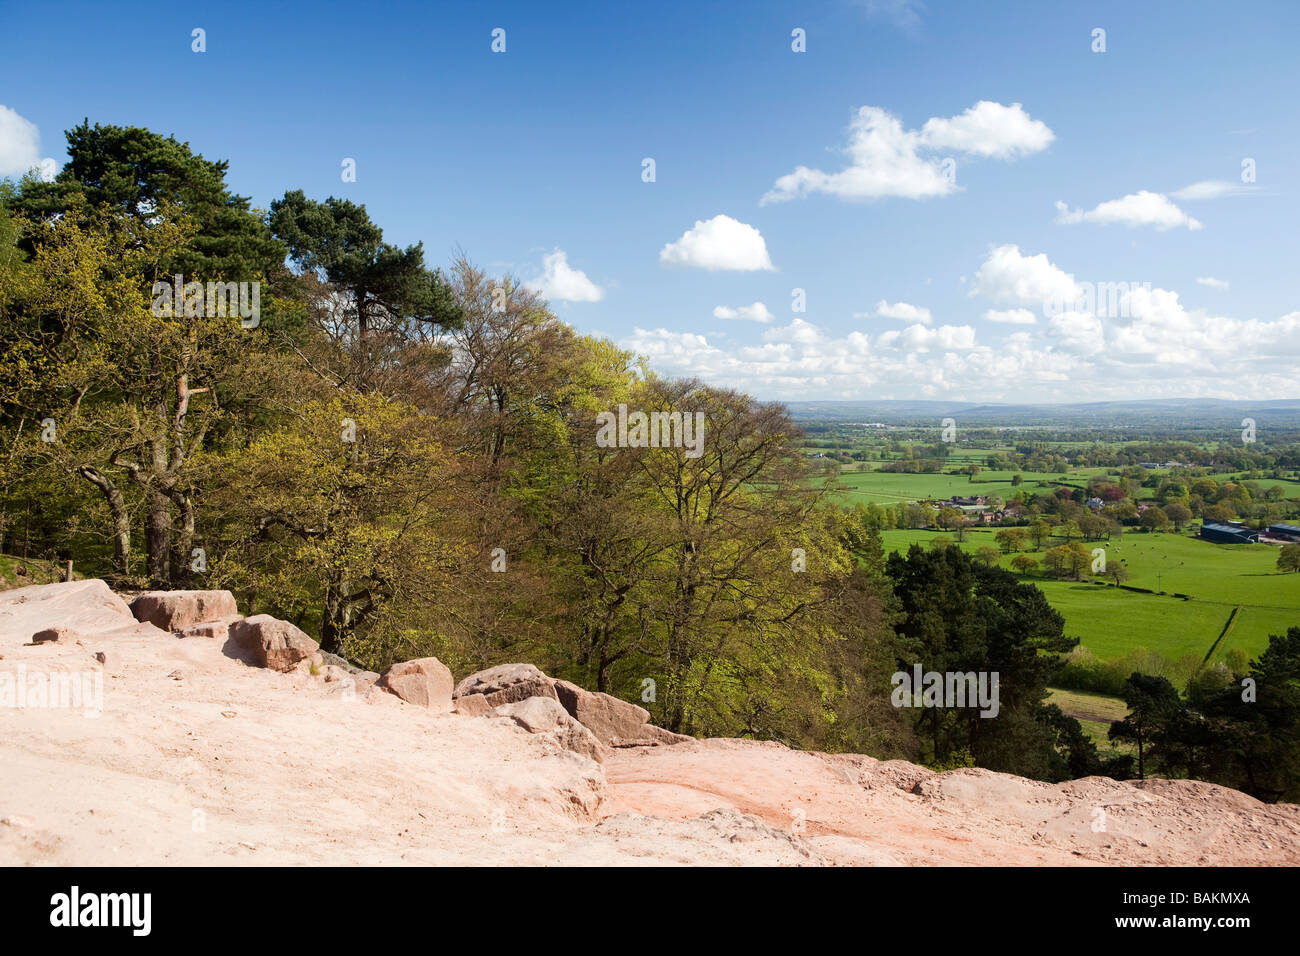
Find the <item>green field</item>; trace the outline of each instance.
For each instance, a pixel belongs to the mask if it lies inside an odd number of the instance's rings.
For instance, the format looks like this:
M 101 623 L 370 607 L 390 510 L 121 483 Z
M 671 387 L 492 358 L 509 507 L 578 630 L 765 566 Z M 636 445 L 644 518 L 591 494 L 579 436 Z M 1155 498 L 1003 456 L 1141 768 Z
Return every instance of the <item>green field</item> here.
M 1118 697 L 1072 690 L 1052 688 L 1046 703 L 1059 705 L 1062 712 L 1077 719 L 1087 735 L 1101 752 L 1137 752 L 1134 746 L 1113 743 L 1107 738 L 1111 722 L 1125 719 L 1128 713 L 1127 705 Z
M 1010 483 L 1015 471 L 984 471 L 972 482 L 966 476 L 946 474 L 908 474 L 876 471 L 858 472 L 846 468 L 838 478 L 840 500 L 847 504 L 868 503 L 893 504 L 927 498 L 947 499 L 953 496 L 997 495 L 1007 499 L 1016 488 Z M 1038 477 L 1045 478 L 1050 476 L 1024 476 L 1024 487 L 1032 487 Z
M 1129 585 L 1155 589 L 1158 581 L 1165 595 L 1145 594 L 1084 582 L 1065 581 L 1033 575 L 1027 579 L 1042 589 L 1049 602 L 1065 617 L 1067 635 L 1079 637 L 1082 645 L 1104 660 L 1115 659 L 1140 646 L 1175 661 L 1189 653 L 1204 657 L 1218 638 L 1235 606 L 1243 606 L 1232 629 L 1214 650 L 1213 660 L 1221 659 L 1230 649 L 1239 649 L 1252 659 L 1266 649 L 1268 636 L 1300 624 L 1300 575 L 1275 572 L 1277 549 L 1267 545 L 1215 545 L 1184 535 L 1130 533 L 1106 545 L 1108 560 L 1122 559 L 1130 572 Z M 881 537 L 886 551 L 904 551 L 913 543 L 927 544 L 942 533 L 929 531 L 884 531 Z M 993 531 L 968 531 L 960 547 L 970 552 L 995 544 Z M 1190 595 L 1191 601 L 1173 597 L 1173 591 Z M 1000 565 L 1009 569 L 1009 555 L 1002 555 Z
M 930 498 L 947 499 L 955 496 L 997 495 L 1007 500 L 1019 488 L 1040 490 L 1053 484 L 1061 474 L 1021 472 L 1022 485 L 1014 486 L 1011 482 L 1017 472 L 1008 470 L 982 470 L 972 482 L 967 476 L 958 474 L 910 474 L 879 471 L 856 472 L 855 466 L 846 466 L 837 479 L 838 489 L 835 497 L 843 504 L 872 503 L 888 505 Z M 1091 478 L 1104 476 L 1105 468 L 1072 469 L 1064 478 L 1072 485 L 1084 486 Z

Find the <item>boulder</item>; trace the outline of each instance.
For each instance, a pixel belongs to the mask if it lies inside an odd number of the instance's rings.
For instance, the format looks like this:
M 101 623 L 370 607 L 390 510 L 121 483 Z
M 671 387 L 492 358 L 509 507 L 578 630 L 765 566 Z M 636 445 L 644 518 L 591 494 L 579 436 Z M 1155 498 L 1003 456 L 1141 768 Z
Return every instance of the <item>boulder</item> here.
M 236 645 L 250 653 L 256 665 L 282 672 L 291 671 L 300 661 L 313 659 L 319 649 L 319 644 L 294 625 L 266 614 L 259 614 L 245 619 L 234 621 L 229 627 L 229 637 Z
M 535 696 L 496 707 L 494 712 L 501 716 L 508 717 L 531 734 L 552 733 L 562 748 L 591 758 L 597 762 L 603 762 L 607 752 L 603 745 L 589 730 L 568 714 L 554 697 Z
M 332 665 L 357 677 L 366 676 L 376 680 L 378 675 L 361 667 L 356 665 L 339 655 L 322 651 L 321 655 L 325 665 Z
M 154 625 L 164 630 L 176 631 L 193 624 L 237 616 L 238 612 L 235 600 L 231 592 L 223 590 L 144 591 L 129 604 L 131 611 L 137 620 Z
M 450 670 L 436 658 L 430 657 L 397 663 L 388 668 L 375 685 L 407 702 L 439 712 L 450 711 L 454 682 Z
M 463 716 L 481 717 L 493 714 L 493 708 L 488 702 L 486 697 L 481 694 L 471 694 L 453 700 L 453 713 Z
M 556 679 L 553 683 L 557 698 L 567 712 L 590 730 L 603 743 L 607 744 L 615 738 L 637 739 L 648 736 L 644 731 L 650 717 L 649 712 L 643 708 L 604 693 L 588 691 L 570 682 Z
M 639 729 L 636 737 L 614 737 L 605 742 L 613 748 L 651 747 L 693 742 L 698 739 L 687 735 L 677 734 L 651 724 L 647 724 Z
M 505 664 L 474 673 L 460 682 L 455 689 L 453 697 L 459 699 L 471 695 L 484 695 L 490 708 L 525 700 L 531 697 L 542 697 L 557 699 L 553 680 L 531 664 Z
M 181 638 L 202 638 L 223 640 L 227 639 L 230 621 L 226 620 L 221 620 L 192 624 L 180 629 L 176 635 Z
M 51 627 L 36 632 L 32 635 L 31 643 L 38 644 L 45 643 L 74 644 L 79 642 L 82 638 L 82 633 L 67 627 Z

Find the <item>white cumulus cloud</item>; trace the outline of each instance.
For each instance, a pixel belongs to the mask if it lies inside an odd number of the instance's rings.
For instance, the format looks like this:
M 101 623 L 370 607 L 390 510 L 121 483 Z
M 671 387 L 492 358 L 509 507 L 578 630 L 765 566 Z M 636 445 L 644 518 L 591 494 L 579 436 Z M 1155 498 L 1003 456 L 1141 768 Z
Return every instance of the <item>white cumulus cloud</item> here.
M 876 307 L 875 316 L 883 317 L 928 325 L 932 323 L 933 319 L 930 309 L 905 302 L 899 302 L 892 304 L 882 299 Z
M 1164 194 L 1143 190 L 1117 199 L 1103 202 L 1090 211 L 1071 210 L 1066 203 L 1059 201 L 1055 204 L 1058 211 L 1057 222 L 1065 224 L 1075 224 L 1086 222 L 1104 225 L 1111 224 L 1121 224 L 1129 227 L 1152 226 L 1160 232 L 1182 226 L 1194 231 L 1203 228 L 1200 222 L 1186 214 Z
M 1195 281 L 1199 284 L 1208 287 L 1225 291 L 1229 289 L 1229 282 L 1226 280 L 1206 276 L 1208 277 L 1197 277 Z
M 1052 263 L 1044 253 L 1031 256 L 1024 256 L 1017 245 L 1007 244 L 993 249 L 980 267 L 969 295 L 982 295 L 996 302 L 1018 305 L 1042 306 L 1050 302 L 1071 302 L 1080 297 L 1081 291 L 1072 274 L 1067 273 Z
M 604 296 L 604 290 L 591 281 L 583 271 L 571 267 L 567 261 L 567 255 L 563 250 L 557 249 L 543 258 L 543 272 L 540 277 L 525 283 L 526 287 L 538 292 L 549 300 L 573 302 L 599 302 Z
M 717 306 L 713 311 L 713 317 L 721 319 L 734 319 L 755 321 L 764 323 L 771 322 L 774 316 L 761 301 L 756 301 L 750 305 L 737 307 Z
M 1005 324 L 1016 324 L 1029 325 L 1036 324 L 1036 317 L 1030 310 L 1021 308 L 1006 310 L 988 310 L 983 313 L 983 318 L 988 321 Z
M 660 262 L 666 265 L 701 268 L 714 271 L 721 270 L 748 271 L 773 270 L 765 241 L 758 229 L 725 215 L 718 215 L 706 221 L 699 220 L 676 241 L 666 244 L 660 252 Z
M 924 125 L 920 134 L 926 145 L 934 148 L 957 150 L 979 156 L 1003 159 L 1015 158 L 1044 150 L 1054 141 L 1055 135 L 1044 122 L 1030 118 L 1019 102 L 1008 106 L 990 101 L 981 100 L 961 114 L 950 118 L 931 118 Z
M 877 339 L 877 344 L 882 348 L 903 349 L 914 352 L 924 353 L 934 350 L 967 350 L 975 348 L 975 331 L 970 325 L 956 326 L 946 325 L 935 328 L 914 324 L 900 331 L 892 330 L 881 334 Z
M 51 181 L 58 167 L 56 160 L 40 157 L 40 141 L 38 127 L 7 106 L 0 105 L 0 177 L 20 177 L 34 169 L 39 170 L 39 177 L 46 181 Z
M 1009 106 L 981 100 L 963 114 L 949 118 L 930 118 L 920 131 L 905 129 L 901 121 L 882 107 L 861 106 L 849 124 L 847 148 L 848 166 L 834 173 L 801 165 L 779 178 L 761 200 L 763 204 L 823 193 L 845 200 L 866 200 L 888 197 L 919 199 L 947 196 L 958 189 L 945 160 L 932 154 L 936 150 L 955 150 L 982 157 L 1013 158 L 1045 149 L 1055 136 L 1043 122 L 1031 119 L 1018 102 Z

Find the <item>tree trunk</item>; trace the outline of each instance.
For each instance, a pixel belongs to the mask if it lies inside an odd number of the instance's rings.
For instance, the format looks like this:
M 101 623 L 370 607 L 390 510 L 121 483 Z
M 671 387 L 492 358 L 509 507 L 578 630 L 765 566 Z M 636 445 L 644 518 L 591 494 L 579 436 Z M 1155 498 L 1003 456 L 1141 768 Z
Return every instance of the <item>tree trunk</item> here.
M 176 504 L 180 513 L 180 526 L 175 534 L 171 551 L 171 570 L 170 579 L 173 586 L 187 586 L 192 580 L 191 555 L 195 526 L 194 502 L 189 494 L 176 495 Z
M 128 573 L 131 542 L 130 518 L 124 497 L 114 482 L 93 466 L 81 466 L 78 470 L 79 474 L 100 489 L 108 505 L 112 519 L 114 548 L 113 569 L 116 574 L 125 577 Z
M 158 587 L 165 587 L 170 583 L 169 568 L 171 533 L 171 503 L 168 497 L 151 485 L 146 491 L 146 532 L 145 536 L 147 567 L 147 571 L 151 584 Z

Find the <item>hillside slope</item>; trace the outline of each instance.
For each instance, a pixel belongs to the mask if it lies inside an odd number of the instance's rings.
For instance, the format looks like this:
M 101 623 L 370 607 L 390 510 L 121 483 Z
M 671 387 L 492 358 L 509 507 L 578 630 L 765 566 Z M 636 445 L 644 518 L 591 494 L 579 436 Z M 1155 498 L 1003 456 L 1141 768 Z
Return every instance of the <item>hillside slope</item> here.
M 0 681 L 59 673 L 102 684 L 102 711 L 91 717 L 84 708 L 0 705 L 0 864 L 472 864 L 1039 864 L 1297 865 L 1300 861 L 1300 806 L 1263 804 L 1235 791 L 1188 780 L 1129 783 L 1093 778 L 1054 786 L 982 770 L 932 771 L 899 761 L 791 751 L 777 744 L 713 739 L 668 746 L 615 748 L 603 765 L 562 748 L 552 734 L 530 734 L 506 717 L 432 713 L 375 688 L 357 689 L 302 668 L 286 674 L 250 666 L 228 640 L 178 636 L 135 620 L 125 603 L 98 580 L 25 587 L 0 594 Z M 31 644 L 33 632 L 56 625 L 74 631 L 59 642 Z

